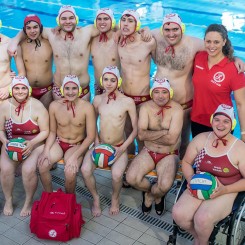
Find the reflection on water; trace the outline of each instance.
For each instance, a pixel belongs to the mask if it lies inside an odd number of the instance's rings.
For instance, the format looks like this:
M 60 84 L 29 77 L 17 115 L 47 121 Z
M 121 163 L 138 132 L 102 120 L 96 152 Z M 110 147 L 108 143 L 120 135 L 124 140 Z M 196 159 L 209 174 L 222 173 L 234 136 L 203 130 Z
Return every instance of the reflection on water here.
M 243 14 L 236 14 L 229 12 L 223 12 L 221 17 L 222 23 L 227 29 L 229 31 L 233 30 L 238 31 L 242 31 L 242 27 L 244 26 L 245 22 L 245 15 Z

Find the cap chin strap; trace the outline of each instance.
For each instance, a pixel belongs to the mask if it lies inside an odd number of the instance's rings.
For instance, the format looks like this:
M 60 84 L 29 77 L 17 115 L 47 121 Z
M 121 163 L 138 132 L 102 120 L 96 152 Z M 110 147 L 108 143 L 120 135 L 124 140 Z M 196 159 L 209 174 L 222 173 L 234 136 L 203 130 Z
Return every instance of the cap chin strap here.
M 108 37 L 106 33 L 107 32 L 101 32 L 99 38 L 99 42 L 107 42 L 108 41 Z
M 214 140 L 212 144 L 213 147 L 216 148 L 218 147 L 219 141 L 221 141 L 225 147 L 227 144 L 228 140 L 224 139 L 230 132 L 229 132 L 223 136 L 222 137 L 218 137 L 216 133 L 213 131 L 213 132 L 217 138 L 217 139 Z
M 74 40 L 74 37 L 73 32 L 66 32 L 64 39 L 66 41 L 68 39 Z
M 35 49 L 36 51 L 37 47 L 41 47 L 41 42 L 38 38 L 34 40 L 33 40 L 29 38 L 27 39 L 27 43 L 31 43 L 31 42 L 35 41 L 36 44 Z
M 134 42 L 135 39 L 133 35 L 134 33 L 131 34 L 126 36 L 124 36 L 122 37 L 119 43 L 120 43 L 120 46 L 123 47 L 127 44 L 127 40 L 131 41 L 129 42 Z
M 21 102 L 17 101 L 17 100 L 13 95 L 13 97 L 15 100 L 19 105 L 15 108 L 15 113 L 16 111 L 17 116 L 19 116 L 21 110 L 24 110 L 24 107 L 27 101 L 27 97 L 24 101 Z
M 172 58 L 176 57 L 175 56 L 175 50 L 173 45 L 170 45 L 166 47 L 165 52 L 166 53 L 168 53 L 170 50 L 172 53 Z
M 64 99 L 63 103 L 66 103 L 68 112 L 69 111 L 71 107 L 73 114 L 74 119 L 75 117 L 75 103 L 73 101 L 65 100 Z

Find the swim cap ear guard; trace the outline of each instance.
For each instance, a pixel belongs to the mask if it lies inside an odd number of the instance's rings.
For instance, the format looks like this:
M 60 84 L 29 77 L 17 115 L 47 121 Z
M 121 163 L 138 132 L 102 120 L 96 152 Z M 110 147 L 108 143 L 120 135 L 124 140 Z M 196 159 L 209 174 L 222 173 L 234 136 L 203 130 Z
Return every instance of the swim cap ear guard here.
M 59 20 L 59 16 L 56 17 L 56 22 L 59 27 L 60 25 Z M 79 22 L 79 18 L 76 14 L 75 16 L 76 20 L 76 24 L 80 23 Z
M 170 97 L 170 99 L 172 99 L 174 94 L 173 90 L 171 87 L 169 91 Z M 152 95 L 153 89 L 150 89 L 150 96 L 152 99 Z
M 59 20 L 61 15 L 65 12 L 70 12 L 74 15 L 76 20 L 76 24 L 80 23 L 79 22 L 79 19 L 77 15 L 76 14 L 75 9 L 70 5 L 63 5 L 60 9 L 57 17 L 56 18 L 57 25 L 60 26 L 60 22 Z
M 0 19 L 0 30 L 2 27 L 2 21 Z
M 40 29 L 40 35 L 43 31 L 43 26 L 40 19 L 37 15 L 33 14 L 30 14 L 26 16 L 24 20 L 23 32 L 26 34 L 26 25 L 30 22 L 32 21 L 37 23 L 39 25 Z
M 235 129 L 237 122 L 236 118 L 235 120 L 234 118 L 232 121 L 232 126 L 231 131 L 233 131 Z M 210 123 L 212 126 L 212 122 L 213 120 L 214 114 L 212 114 L 210 118 Z
M 12 92 L 12 88 L 11 85 L 8 87 L 9 91 L 9 95 L 12 97 L 13 96 Z M 28 88 L 29 92 L 28 96 L 30 97 L 32 93 L 32 87 L 30 87 Z
M 11 85 L 9 87 L 9 92 L 10 96 L 13 96 L 12 90 L 14 86 L 19 85 L 23 85 L 28 88 L 29 94 L 28 92 L 28 96 L 31 96 L 32 90 L 32 89 L 29 84 L 29 82 L 25 76 L 15 76 L 12 80 Z
M 104 14 L 108 16 L 110 18 L 111 22 L 111 29 L 114 29 L 116 25 L 116 21 L 114 17 L 114 13 L 113 13 L 112 9 L 108 8 L 102 8 L 98 10 L 96 14 L 96 18 L 94 20 L 94 25 L 97 29 L 97 18 L 100 14 Z
M 124 15 L 129 15 L 133 17 L 136 23 L 135 32 L 138 32 L 140 30 L 141 24 L 140 17 L 137 11 L 130 9 L 126 10 L 125 10 L 122 15 L 122 17 L 120 19 L 118 25 L 120 30 L 120 25 L 121 19 Z
M 119 76 L 117 88 L 119 88 L 121 86 L 122 82 L 122 78 L 120 77 Z M 103 86 L 103 78 L 101 75 L 100 80 L 100 84 L 102 88 Z
M 172 99 L 174 94 L 174 92 L 172 88 L 171 89 L 170 84 L 167 78 L 163 78 L 163 79 L 156 78 L 151 89 L 150 90 L 150 96 L 152 99 L 152 94 L 154 89 L 158 88 L 162 88 L 168 90 L 169 92 L 170 99 Z
M 163 26 L 166 24 L 173 23 L 177 24 L 181 28 L 182 34 L 184 34 L 186 29 L 186 27 L 184 23 L 182 21 L 180 17 L 177 13 L 171 13 L 166 15 L 165 14 L 163 21 L 163 23 L 160 29 L 162 34 L 163 32 Z
M 234 109 L 233 107 L 225 104 L 220 104 L 222 105 L 219 105 L 215 112 L 211 115 L 210 119 L 210 123 L 212 126 L 212 123 L 213 119 L 216 114 L 224 115 L 230 119 L 232 124 L 231 131 L 233 131 L 235 129 L 237 122 L 235 118 Z
M 121 79 L 119 71 L 117 67 L 118 66 L 108 66 L 104 68 L 102 74 L 102 76 L 100 78 L 100 84 L 102 88 L 103 86 L 103 78 L 104 74 L 109 73 L 109 74 L 113 74 L 117 79 L 117 88 L 119 88 L 121 86 L 122 82 L 122 77 Z
M 60 92 L 63 97 L 64 95 L 64 91 L 62 85 L 60 88 Z M 79 88 L 78 96 L 79 98 L 82 93 L 82 87 L 79 87 Z
M 78 92 L 78 98 L 82 93 L 82 86 L 81 88 L 80 83 L 78 77 L 75 75 L 69 75 L 65 76 L 63 80 L 62 85 L 60 88 L 61 95 L 64 96 L 64 88 L 67 83 L 72 83 L 77 85 L 79 91 Z

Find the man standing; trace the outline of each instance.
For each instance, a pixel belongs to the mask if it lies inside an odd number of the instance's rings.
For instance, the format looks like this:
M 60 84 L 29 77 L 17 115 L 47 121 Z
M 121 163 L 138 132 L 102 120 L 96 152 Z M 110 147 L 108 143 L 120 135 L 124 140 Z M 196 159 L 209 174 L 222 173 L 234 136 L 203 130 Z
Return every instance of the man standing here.
M 42 37 L 48 39 L 53 51 L 54 62 L 55 64 L 56 70 L 54 74 L 53 95 L 54 99 L 60 99 L 62 96 L 59 89 L 65 76 L 68 74 L 73 74 L 77 76 L 80 82 L 83 91 L 80 97 L 88 101 L 90 96 L 89 90 L 89 86 L 90 78 L 88 72 L 88 68 L 91 44 L 91 39 L 99 34 L 98 29 L 92 25 L 90 25 L 83 27 L 77 27 L 79 20 L 74 8 L 69 5 L 65 5 L 60 8 L 57 18 L 57 23 L 60 29 L 55 31 L 50 28 L 43 28 Z M 20 40 L 25 39 L 22 31 L 14 38 L 14 42 L 9 47 L 9 51 L 12 56 L 16 50 L 16 44 L 18 44 Z
M 125 95 L 133 99 L 137 107 L 142 103 L 150 100 L 150 94 L 149 96 L 150 86 L 150 71 L 151 55 L 153 55 L 155 51 L 156 45 L 155 41 L 153 38 L 148 42 L 143 41 L 139 32 L 140 26 L 141 25 L 139 15 L 135 10 L 125 10 L 122 15 L 120 22 L 121 37 L 120 41 L 118 45 L 118 49 L 120 60 L 121 65 L 122 81 L 122 89 Z M 126 129 L 126 135 L 130 135 L 132 128 L 130 125 L 129 120 L 127 120 Z M 134 154 L 136 152 L 132 146 L 128 149 L 130 154 Z M 140 142 L 137 143 L 140 145 Z
M 0 103 L 4 100 L 6 100 L 9 96 L 9 87 L 11 83 L 12 79 L 15 75 L 15 74 L 16 73 L 11 71 L 11 56 L 7 53 L 7 48 L 11 39 L 5 35 L 4 36 L 1 32 L 0 35 L 0 84 Z M 19 75 L 23 76 L 25 75 L 25 71 L 23 62 L 20 58 L 15 56 L 14 58 L 15 60 Z M 2 21 L 0 19 L 0 30 L 2 26 Z M 20 51 L 20 47 L 18 47 L 18 51 Z
M 95 89 L 95 94 L 102 94 L 104 89 L 100 86 L 100 79 L 102 72 L 105 67 L 110 65 L 120 67 L 120 64 L 117 45 L 113 39 L 114 33 L 112 29 L 115 28 L 116 20 L 115 22 L 113 11 L 108 8 L 98 9 L 94 23 L 96 27 L 99 31 L 100 35 L 92 39 L 91 50 L 92 61 L 94 67 Z
M 179 160 L 178 151 L 181 140 L 181 133 L 183 121 L 183 110 L 179 104 L 171 99 L 173 96 L 173 92 L 167 79 L 156 79 L 153 84 L 151 91 L 152 100 L 145 103 L 140 107 L 138 126 L 138 136 L 140 140 L 144 141 L 144 147 L 131 163 L 127 172 L 126 178 L 128 183 L 138 189 L 143 191 L 142 213 L 148 214 L 151 210 L 153 201 L 155 203 L 155 209 L 157 214 L 161 216 L 165 208 L 165 195 L 171 187 L 174 181 Z M 145 175 L 154 169 L 156 169 L 158 178 L 157 183 L 151 186 L 151 184 Z
M 25 65 L 26 75 L 32 89 L 32 96 L 37 99 L 38 99 L 44 104 L 47 109 L 52 100 L 52 84 L 53 80 L 52 67 L 52 59 L 53 61 L 52 53 L 52 49 L 48 40 L 41 37 L 43 27 L 39 18 L 37 15 L 32 14 L 27 16 L 24 20 L 24 25 L 23 30 L 28 37 L 20 43 L 21 49 L 22 52 L 17 54 L 19 56 L 23 59 Z

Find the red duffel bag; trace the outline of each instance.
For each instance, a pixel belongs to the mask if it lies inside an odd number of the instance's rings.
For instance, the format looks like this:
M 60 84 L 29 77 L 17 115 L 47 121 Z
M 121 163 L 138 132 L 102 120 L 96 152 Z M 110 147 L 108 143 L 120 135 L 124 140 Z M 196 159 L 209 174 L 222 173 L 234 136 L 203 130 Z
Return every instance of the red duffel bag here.
M 40 201 L 34 201 L 31 212 L 30 227 L 31 232 L 37 235 L 38 238 L 45 239 L 61 241 L 67 241 L 80 236 L 81 227 L 84 223 L 82 216 L 81 208 L 81 204 L 76 204 L 76 198 L 75 194 L 68 194 L 64 193 L 60 188 L 57 192 L 47 193 L 49 192 L 43 192 Z

